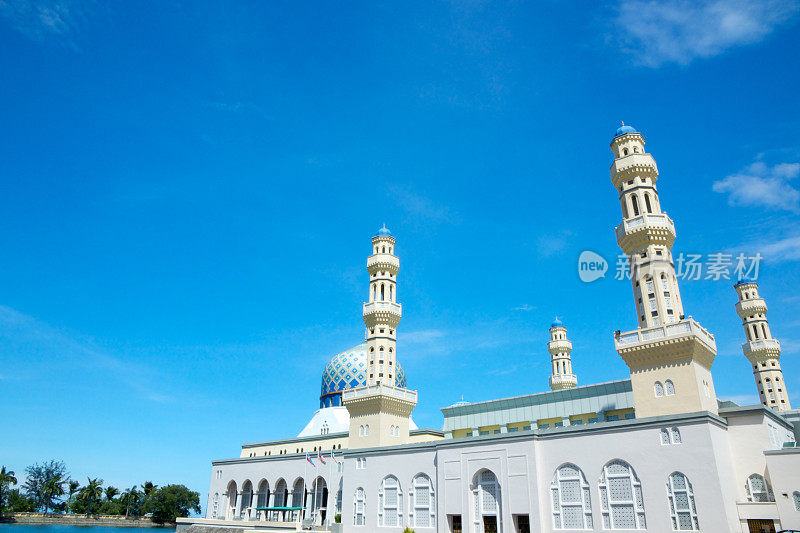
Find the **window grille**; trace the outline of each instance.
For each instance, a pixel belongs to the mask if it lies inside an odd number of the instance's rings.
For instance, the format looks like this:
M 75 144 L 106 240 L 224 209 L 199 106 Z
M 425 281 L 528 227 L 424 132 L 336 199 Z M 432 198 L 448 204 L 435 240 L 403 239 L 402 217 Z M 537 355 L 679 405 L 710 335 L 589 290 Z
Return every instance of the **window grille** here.
M 751 502 L 774 502 L 775 500 L 771 488 L 765 478 L 761 475 L 756 473 L 749 476 L 747 480 L 745 488 L 746 488 L 747 500 Z
M 365 492 L 363 488 L 360 487 L 356 489 L 354 497 L 354 525 L 358 525 L 362 526 L 365 525 Z
M 435 524 L 434 508 L 435 510 L 434 499 L 433 486 L 429 477 L 424 474 L 419 474 L 413 480 L 409 496 L 409 522 L 412 527 L 433 527 Z
M 605 529 L 646 529 L 644 508 L 641 484 L 630 465 L 620 460 L 615 460 L 604 466 L 599 485 L 602 515 Z
M 685 475 L 679 472 L 674 472 L 669 477 L 667 483 L 667 489 L 668 499 L 673 529 L 682 531 L 686 530 L 691 531 L 696 531 L 700 529 L 697 514 L 694 495 L 692 486 L 688 479 Z
M 402 493 L 399 481 L 393 476 L 387 476 L 382 482 L 379 492 L 378 525 L 386 527 L 396 527 L 402 525 Z
M 556 472 L 551 487 L 553 510 L 553 528 L 558 529 L 592 529 L 592 518 L 589 486 L 581 470 L 573 464 L 567 464 L 560 467 Z

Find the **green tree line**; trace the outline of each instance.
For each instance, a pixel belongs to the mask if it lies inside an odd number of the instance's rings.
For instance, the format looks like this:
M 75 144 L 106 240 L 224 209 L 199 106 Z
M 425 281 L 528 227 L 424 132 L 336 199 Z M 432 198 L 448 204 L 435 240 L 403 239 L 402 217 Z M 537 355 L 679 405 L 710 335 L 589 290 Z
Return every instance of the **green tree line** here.
M 19 512 L 70 513 L 89 516 L 104 515 L 119 515 L 127 518 L 147 516 L 157 523 L 174 522 L 177 517 L 188 517 L 190 512 L 200 513 L 199 494 L 182 485 L 166 485 L 161 487 L 149 481 L 121 490 L 113 486 L 105 486 L 101 478 L 87 478 L 85 485 L 71 478 L 64 463 L 53 460 L 47 462 L 32 464 L 25 469 L 24 483 L 20 484 L 15 472 L 0 466 L 0 515 Z

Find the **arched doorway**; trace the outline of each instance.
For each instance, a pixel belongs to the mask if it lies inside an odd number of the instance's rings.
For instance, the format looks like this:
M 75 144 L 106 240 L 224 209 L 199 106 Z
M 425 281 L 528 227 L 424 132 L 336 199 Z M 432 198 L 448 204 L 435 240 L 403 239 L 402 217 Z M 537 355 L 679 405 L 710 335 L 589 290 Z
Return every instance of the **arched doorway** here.
M 258 520 L 263 520 L 266 518 L 265 511 L 259 511 L 258 508 L 264 508 L 268 506 L 270 493 L 269 488 L 268 482 L 264 479 L 262 479 L 259 484 L 257 492 L 256 505 L 255 504 L 256 511 L 254 514 Z
M 295 482 L 292 492 L 292 500 L 291 507 L 297 507 L 304 508 L 300 511 L 292 511 L 292 521 L 297 520 L 299 513 L 302 518 L 302 514 L 305 509 L 305 486 L 303 478 L 298 478 Z
M 237 498 L 238 494 L 237 489 L 237 485 L 234 481 L 230 481 L 228 485 L 226 493 L 224 494 L 226 498 L 225 519 L 228 520 L 232 520 L 235 516 L 236 512 Z
M 473 528 L 476 533 L 502 533 L 501 493 L 500 485 L 493 471 L 483 469 L 476 474 L 471 487 L 472 495 Z
M 288 498 L 287 482 L 281 477 L 276 484 L 275 489 L 272 507 L 287 507 L 289 503 Z M 287 517 L 285 512 L 273 511 L 268 519 L 273 520 L 279 520 L 286 519 Z
M 315 479 L 312 492 L 311 515 L 317 525 L 324 525 L 327 511 L 328 489 L 325 480 L 320 476 Z
M 251 480 L 246 480 L 243 485 L 241 501 L 239 509 L 239 518 L 246 520 L 250 518 L 250 512 L 252 507 L 253 486 Z

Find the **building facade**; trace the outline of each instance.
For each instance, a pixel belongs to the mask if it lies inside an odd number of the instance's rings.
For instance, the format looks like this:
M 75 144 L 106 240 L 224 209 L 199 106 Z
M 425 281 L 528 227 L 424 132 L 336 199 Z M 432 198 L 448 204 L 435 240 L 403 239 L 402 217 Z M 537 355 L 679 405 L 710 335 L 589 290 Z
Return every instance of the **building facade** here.
M 631 371 L 618 381 L 580 385 L 572 366 L 572 347 L 562 321 L 553 322 L 547 347 L 552 366 L 549 391 L 482 402 L 461 402 L 442 409 L 443 429 L 418 429 L 410 418 L 420 392 L 407 389 L 407 377 L 399 364 L 397 328 L 403 311 L 397 297 L 398 258 L 395 253 L 395 239 L 385 226 L 374 236 L 368 261 L 369 297 L 362 310 L 367 342 L 334 357 L 323 372 L 320 408 L 298 437 L 243 445 L 239 457 L 213 461 L 206 517 L 180 520 L 179 527 L 231 528 L 266 531 L 293 530 L 304 527 L 349 532 L 401 532 L 407 526 L 419 532 L 465 533 L 639 530 L 659 531 L 760 532 L 800 527 L 800 449 L 795 444 L 800 412 L 789 409 L 787 388 L 778 364 L 780 349 L 766 323 L 766 307 L 753 282 L 737 283 L 738 310 L 749 341 L 742 347 L 753 368 L 762 404 L 744 407 L 716 400 L 711 370 L 716 352 L 715 337 L 685 312 L 671 258 L 676 226 L 662 209 L 656 187 L 658 173 L 654 158 L 644 150 L 644 136 L 624 124 L 613 136 L 611 178 L 621 204 L 623 220 L 616 231 L 618 243 L 629 259 L 637 329 L 613 335 L 616 349 Z

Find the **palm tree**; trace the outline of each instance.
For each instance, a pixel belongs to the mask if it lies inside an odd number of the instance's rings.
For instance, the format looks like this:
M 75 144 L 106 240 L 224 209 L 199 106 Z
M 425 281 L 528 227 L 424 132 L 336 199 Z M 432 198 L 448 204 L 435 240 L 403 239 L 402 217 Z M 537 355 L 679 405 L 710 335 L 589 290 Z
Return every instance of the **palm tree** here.
M 10 470 L 6 470 L 5 466 L 0 467 L 0 516 L 5 508 L 5 501 L 7 497 L 6 492 L 6 486 L 12 486 L 17 484 L 17 480 L 15 476 L 15 472 Z
M 44 514 L 47 514 L 50 508 L 54 506 L 54 500 L 64 495 L 64 485 L 66 481 L 59 475 L 44 481 L 42 485 L 42 502 L 44 506 Z
M 119 490 L 115 487 L 111 486 L 109 486 L 105 488 L 105 496 L 107 501 L 111 502 L 114 498 L 115 496 L 119 494 Z
M 134 486 L 124 491 L 121 496 L 120 500 L 126 507 L 125 517 L 128 518 L 131 508 L 135 508 L 140 502 L 142 497 L 142 493 L 138 490 L 136 484 Z
M 87 485 L 84 487 L 80 496 L 84 503 L 86 508 L 86 515 L 89 516 L 94 508 L 101 499 L 103 494 L 102 484 L 104 480 L 96 478 L 92 479 L 87 477 Z
M 144 507 L 150 497 L 156 490 L 158 486 L 150 481 L 146 481 L 146 482 L 142 484 L 142 487 L 144 495 L 142 503 Z
M 69 511 L 71 511 L 71 506 L 73 495 L 78 492 L 80 485 L 78 481 L 74 480 L 70 480 L 68 486 L 68 502 L 67 506 Z

